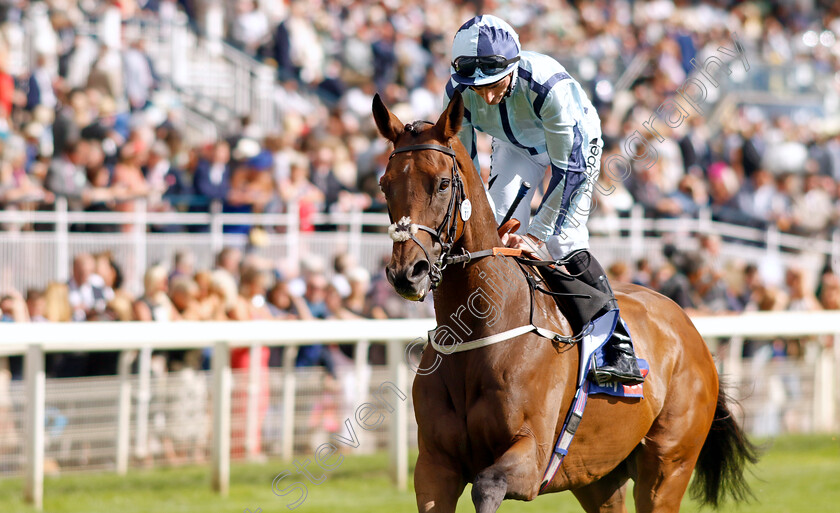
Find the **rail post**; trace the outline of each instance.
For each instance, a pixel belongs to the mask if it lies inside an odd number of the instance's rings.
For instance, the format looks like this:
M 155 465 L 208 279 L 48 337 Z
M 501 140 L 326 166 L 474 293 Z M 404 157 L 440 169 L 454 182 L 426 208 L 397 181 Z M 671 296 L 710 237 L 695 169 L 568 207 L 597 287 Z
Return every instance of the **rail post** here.
M 130 375 L 131 365 L 136 356 L 136 351 L 124 350 L 120 352 L 118 367 L 119 384 L 117 431 L 116 456 L 116 469 L 118 475 L 126 475 L 128 469 L 130 438 L 131 385 Z
M 366 340 L 361 340 L 356 345 L 354 354 L 356 395 L 355 404 L 358 405 L 366 402 L 369 394 L 369 387 L 370 379 L 368 361 L 370 343 Z M 374 444 L 367 443 L 369 436 L 367 430 L 363 429 L 356 432 L 359 442 L 359 447 L 357 450 L 359 454 L 368 454 L 374 452 Z
M 39 511 L 43 509 L 44 464 L 45 422 L 45 385 L 44 354 L 43 347 L 38 344 L 32 344 L 27 347 L 24 376 L 27 403 L 26 408 L 26 451 L 24 500 Z
M 247 389 L 247 400 L 245 440 L 246 458 L 253 459 L 260 451 L 257 442 L 259 438 L 258 431 L 260 428 L 258 420 L 258 416 L 261 375 L 260 358 L 262 345 L 253 343 L 249 349 L 249 363 Z
M 390 425 L 390 464 L 393 478 L 399 491 L 407 491 L 408 477 L 408 399 L 396 402 Z M 404 358 L 404 344 L 400 341 L 387 341 L 387 358 L 392 380 L 399 390 L 408 395 L 408 370 Z
M 295 361 L 298 350 L 297 346 L 288 345 L 284 347 L 283 366 L 283 398 L 282 409 L 283 413 L 282 422 L 281 458 L 287 462 L 292 460 L 294 449 L 295 400 L 296 383 L 295 366 Z
M 137 409 L 136 418 L 135 445 L 135 456 L 139 459 L 143 459 L 147 457 L 148 453 L 148 435 L 149 415 L 151 396 L 151 370 L 152 348 L 149 344 L 141 348 L 139 356 L 138 375 Z
M 230 442 L 231 420 L 231 383 L 232 379 L 230 363 L 230 348 L 226 342 L 215 342 L 212 360 L 213 392 L 213 411 L 212 470 L 211 485 L 213 490 L 224 496 L 228 495 L 230 472 Z

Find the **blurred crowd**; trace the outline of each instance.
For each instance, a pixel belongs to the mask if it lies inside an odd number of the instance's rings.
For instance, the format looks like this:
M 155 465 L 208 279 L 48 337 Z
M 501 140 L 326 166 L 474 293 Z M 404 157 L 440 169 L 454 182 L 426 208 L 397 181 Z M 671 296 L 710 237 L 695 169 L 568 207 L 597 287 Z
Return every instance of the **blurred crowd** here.
M 56 197 L 67 197 L 71 210 L 132 211 L 141 197 L 149 211 L 207 211 L 211 202 L 221 203 L 224 212 L 286 212 L 296 207 L 304 230 L 315 229 L 309 218 L 316 212 L 384 211 L 377 183 L 387 161 L 387 143 L 376 135 L 369 112 L 373 94 L 379 91 L 402 119 L 434 118 L 439 111 L 449 70 L 449 44 L 459 24 L 477 12 L 496 12 L 518 28 L 524 48 L 554 54 L 588 90 L 601 115 L 607 156 L 621 153 L 622 143 L 693 71 L 691 61 L 701 62 L 720 47 L 733 48 L 733 32 L 746 49 L 752 67 L 739 79 L 770 93 L 798 93 L 779 86 L 797 65 L 802 91 L 839 72 L 840 7 L 830 1 L 781 4 L 765 2 L 567 2 L 548 0 L 529 2 L 355 1 L 225 2 L 226 38 L 234 46 L 277 69 L 277 103 L 283 113 L 282 125 L 267 131 L 243 116 L 220 141 L 186 144 L 178 115 L 157 104 L 155 93 L 164 83 L 141 40 L 113 41 L 106 32 L 95 37 L 78 30 L 83 22 L 163 22 L 184 10 L 195 30 L 203 32 L 207 3 L 188 0 L 76 2 L 17 0 L 4 3 L 0 12 L 0 207 L 48 210 Z M 665 141 L 655 141 L 656 163 L 636 166 L 611 195 L 601 198 L 594 215 L 624 215 L 634 203 L 642 205 L 650 217 L 693 217 L 706 208 L 719 221 L 821 236 L 837 225 L 840 170 L 840 127 L 802 111 L 745 106 L 720 120 L 719 134 L 698 114 L 676 129 L 660 129 Z M 8 56 L 21 39 L 23 15 L 33 18 L 35 67 L 11 74 Z M 615 90 L 615 81 L 635 58 L 647 62 L 638 78 L 624 91 Z M 489 172 L 489 141 L 480 140 L 482 171 Z M 121 226 L 77 226 L 73 229 L 120 230 Z M 225 231 L 247 231 L 247 225 Z
M 143 281 L 143 292 L 136 297 L 125 289 L 121 267 L 108 252 L 95 254 L 81 253 L 74 257 L 69 280 L 65 283 L 53 282 L 42 289 L 32 288 L 25 292 L 7 291 L 0 299 L 0 322 L 147 321 L 212 321 L 350 319 L 370 319 L 428 317 L 433 315 L 432 305 L 411 303 L 400 298 L 382 275 L 373 277 L 346 253 L 337 254 L 329 266 L 318 256 L 307 257 L 301 264 L 299 272 L 285 270 L 291 266 L 277 265 L 255 254 L 228 247 L 219 252 L 212 269 L 195 269 L 195 256 L 188 251 L 176 252 L 170 265 L 154 265 L 147 269 Z M 112 374 L 116 371 L 116 354 L 61 355 L 48 363 L 47 374 L 60 377 Z M 295 361 L 298 366 L 322 365 L 333 375 L 336 364 L 353 356 L 351 348 L 314 345 L 301 348 Z M 168 353 L 168 366 L 172 369 L 185 367 L 209 368 L 209 355 L 191 354 L 182 351 Z M 282 347 L 266 352 L 266 365 L 279 366 L 282 362 Z M 371 363 L 384 364 L 383 352 L 379 348 L 371 352 Z M 19 362 L 12 365 L 13 375 L 20 376 Z
M 283 261 L 274 263 L 255 253 L 229 247 L 219 252 L 212 269 L 195 269 L 195 256 L 186 250 L 175 253 L 171 263 L 150 266 L 145 273 L 142 293 L 137 297 L 125 289 L 121 267 L 109 252 L 76 254 L 67 283 L 54 282 L 25 292 L 7 291 L 0 298 L 0 322 L 144 321 L 212 321 L 417 318 L 434 316 L 432 298 L 424 303 L 409 302 L 398 296 L 385 277 L 384 269 L 390 255 L 384 257 L 378 273 L 373 276 L 344 251 L 336 254 L 329 266 L 320 256 L 308 256 L 296 268 Z M 669 244 L 664 247 L 664 263 L 654 266 L 647 258 L 632 262 L 616 260 L 608 268 L 610 280 L 640 284 L 664 294 L 691 314 L 722 315 L 745 311 L 807 311 L 840 309 L 840 278 L 828 261 L 815 280 L 807 269 L 791 266 L 785 269 L 783 278 L 778 284 L 766 271 L 752 264 L 737 264 L 721 257 L 721 237 L 701 234 L 697 250 L 686 251 Z M 79 354 L 56 357 L 48 366 L 48 374 L 56 376 L 110 375 L 116 371 L 116 355 Z M 352 347 L 316 345 L 302 347 L 297 356 L 297 366 L 323 366 L 334 376 L 336 364 L 353 357 Z M 209 354 L 174 352 L 167 355 L 169 368 L 209 368 Z M 265 351 L 265 366 L 282 365 L 282 347 Z M 385 363 L 381 348 L 371 352 L 370 363 Z M 17 377 L 21 372 L 19 358 L 12 370 Z M 247 360 L 240 365 L 247 369 Z
M 784 268 L 780 280 L 775 279 L 774 273 L 768 270 L 771 266 L 761 267 L 751 263 L 736 262 L 722 257 L 720 236 L 707 234 L 699 236 L 698 250 L 681 250 L 672 244 L 666 244 L 663 251 L 665 260 L 662 265 L 652 266 L 648 259 L 642 258 L 633 263 L 622 261 L 614 262 L 607 270 L 612 280 L 635 283 L 656 290 L 673 300 L 690 314 L 711 315 L 755 311 L 808 311 L 840 309 L 840 276 L 833 270 L 830 259 L 826 259 L 824 266 L 816 275 L 806 268 L 793 265 Z
M 186 144 L 177 114 L 156 104 L 156 92 L 165 84 L 141 39 L 120 41 L 82 32 L 79 27 L 94 20 L 164 22 L 183 10 L 195 31 L 203 32 L 207 3 L 185 0 L 79 2 L 15 0 L 0 5 L 0 209 L 49 209 L 57 197 L 65 197 L 72 210 L 131 212 L 140 205 L 152 211 L 208 211 L 215 201 L 226 212 L 284 212 L 297 208 L 303 231 L 316 229 L 310 217 L 317 212 L 384 211 L 377 183 L 387 161 L 388 145 L 376 133 L 369 113 L 373 94 L 379 91 L 402 119 L 433 118 L 439 113 L 449 69 L 449 43 L 459 24 L 478 12 L 496 12 L 518 28 L 524 48 L 554 54 L 585 86 L 601 114 L 606 156 L 622 153 L 623 138 L 637 130 L 692 72 L 691 60 L 701 61 L 721 47 L 733 48 L 732 32 L 745 47 L 757 79 L 771 94 L 778 85 L 765 66 L 807 66 L 814 76 L 835 75 L 840 69 L 840 6 L 830 2 L 779 4 L 760 2 L 561 2 L 323 1 L 258 2 L 246 0 L 225 3 L 228 42 L 277 69 L 277 101 L 283 112 L 283 124 L 268 132 L 244 116 L 229 136 L 196 145 Z M 658 156 L 651 165 L 636 165 L 624 182 L 599 177 L 614 192 L 599 197 L 593 216 L 623 216 L 636 204 L 652 217 L 694 217 L 707 208 L 720 221 L 824 237 L 840 219 L 840 127 L 798 111 L 784 112 L 746 106 L 723 118 L 717 135 L 703 117 L 695 115 L 677 129 L 660 128 L 665 141 L 648 141 Z M 156 266 L 147 270 L 140 299 L 122 292 L 120 268 L 108 254 L 75 256 L 71 281 L 3 297 L 3 320 L 175 320 L 405 316 L 387 284 L 346 263 L 329 272 L 304 268 L 301 277 L 289 277 L 230 248 L 219 255 L 218 269 L 195 271 L 184 253 L 168 269 Z M 784 287 L 765 287 L 754 267 L 727 269 L 713 248 L 720 243 L 704 236 L 701 253 L 666 250 L 666 265 L 653 270 L 645 261 L 613 265 L 614 279 L 640 282 L 664 293 L 685 307 L 703 312 L 837 308 L 837 282 L 830 265 L 815 284 L 804 285 L 803 269 L 788 269 Z M 9 58 L 25 30 L 34 30 L 35 67 L 15 70 Z M 614 90 L 614 82 L 635 58 L 647 63 L 627 91 Z M 128 230 L 132 226 L 75 224 L 74 231 Z M 489 171 L 489 142 L 483 137 L 479 146 L 483 173 Z M 181 226 L 151 226 L 151 230 L 183 230 Z M 249 231 L 249 226 L 226 226 L 226 231 Z M 323 363 L 324 352 L 309 357 Z

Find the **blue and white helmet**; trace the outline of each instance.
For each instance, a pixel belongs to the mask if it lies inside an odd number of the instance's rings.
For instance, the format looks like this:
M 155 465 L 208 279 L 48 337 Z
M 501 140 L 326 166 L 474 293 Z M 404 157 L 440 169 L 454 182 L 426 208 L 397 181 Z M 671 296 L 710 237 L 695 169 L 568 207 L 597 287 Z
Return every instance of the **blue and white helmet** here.
M 464 23 L 455 34 L 452 49 L 452 61 L 450 71 L 452 78 L 458 83 L 470 86 L 479 86 L 493 83 L 502 79 L 516 67 L 521 49 L 518 34 L 507 22 L 493 15 L 479 15 Z

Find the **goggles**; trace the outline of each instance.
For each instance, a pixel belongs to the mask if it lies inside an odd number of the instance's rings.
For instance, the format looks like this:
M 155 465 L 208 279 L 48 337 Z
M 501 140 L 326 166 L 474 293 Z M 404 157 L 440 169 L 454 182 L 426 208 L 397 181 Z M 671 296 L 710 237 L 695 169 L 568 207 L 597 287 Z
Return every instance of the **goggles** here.
M 493 55 L 491 56 L 481 56 L 477 57 L 471 56 L 462 56 L 458 57 L 452 62 L 452 66 L 458 75 L 467 78 L 472 77 L 478 68 L 484 75 L 491 76 L 504 71 L 509 65 L 519 61 L 521 56 L 508 59 L 500 55 Z

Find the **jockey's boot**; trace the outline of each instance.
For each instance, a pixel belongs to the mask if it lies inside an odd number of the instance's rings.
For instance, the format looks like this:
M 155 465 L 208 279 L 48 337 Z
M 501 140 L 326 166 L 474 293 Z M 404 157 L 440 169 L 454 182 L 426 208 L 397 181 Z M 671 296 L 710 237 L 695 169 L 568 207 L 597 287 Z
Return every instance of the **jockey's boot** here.
M 644 379 L 639 369 L 630 337 L 625 328 L 623 322 L 619 319 L 612 337 L 604 344 L 604 365 L 596 368 L 593 364 L 589 374 L 589 379 L 601 384 L 609 382 L 616 382 L 630 385 L 641 384 Z M 609 298 L 604 307 L 589 319 L 590 321 L 609 311 L 618 307 L 615 297 L 602 266 L 588 250 L 580 250 L 570 255 L 565 266 L 569 273 L 585 283 L 600 291 Z

